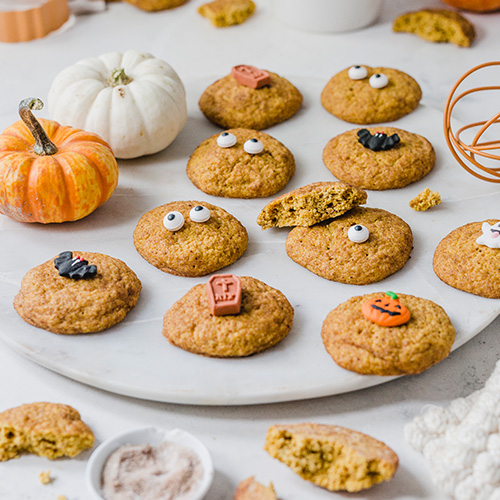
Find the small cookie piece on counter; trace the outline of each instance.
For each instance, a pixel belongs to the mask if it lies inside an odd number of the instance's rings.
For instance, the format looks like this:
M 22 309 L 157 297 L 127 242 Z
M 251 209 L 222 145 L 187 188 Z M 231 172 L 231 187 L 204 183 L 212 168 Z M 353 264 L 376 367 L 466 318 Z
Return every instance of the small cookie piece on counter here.
M 233 72 L 210 85 L 201 96 L 199 102 L 200 109 L 208 120 L 225 129 L 234 128 L 244 128 L 262 130 L 282 122 L 290 118 L 299 110 L 302 103 L 302 95 L 289 81 L 275 73 L 268 72 L 270 80 L 269 84 L 256 88 L 237 82 Z M 242 65 L 234 68 L 252 68 L 246 71 L 248 75 L 257 69 L 250 66 Z
M 475 30 L 473 24 L 458 12 L 445 9 L 422 9 L 422 10 L 410 12 L 400 15 L 394 20 L 393 27 L 393 31 L 413 33 L 428 41 L 437 43 L 450 42 L 461 47 L 469 47 L 475 39 Z
M 198 9 L 199 14 L 209 19 L 214 26 L 219 27 L 226 27 L 243 23 L 245 21 L 252 15 L 255 9 L 255 3 L 251 0 L 214 0 L 214 1 L 201 5 Z
M 59 256 L 29 270 L 22 279 L 21 288 L 14 300 L 14 306 L 19 315 L 27 322 L 34 326 L 59 334 L 74 334 L 98 332 L 106 329 L 122 321 L 126 315 L 137 303 L 141 289 L 141 283 L 134 272 L 122 261 L 104 254 L 88 252 L 62 252 Z
M 432 144 L 424 137 L 398 128 L 381 126 L 362 129 L 357 128 L 343 133 L 333 138 L 328 142 L 323 151 L 323 161 L 325 165 L 336 178 L 364 189 L 375 190 L 381 190 L 401 188 L 426 176 L 434 168 L 436 155 Z M 364 134 L 373 135 L 372 140 L 381 137 L 388 139 L 396 135 L 398 139 L 392 147 L 380 150 L 371 148 L 362 144 L 362 138 Z
M 286 252 L 291 259 L 315 274 L 329 280 L 350 284 L 363 285 L 378 282 L 402 268 L 409 258 L 413 242 L 412 232 L 408 224 L 396 215 L 381 209 L 357 207 L 330 221 L 326 221 L 310 227 L 296 227 L 291 230 L 286 240 Z
M 209 195 L 233 198 L 257 198 L 270 196 L 284 188 L 295 172 L 295 161 L 293 155 L 283 144 L 266 133 L 244 128 L 228 129 L 221 134 L 217 134 L 205 140 L 198 146 L 189 159 L 186 172 L 189 178 L 195 186 Z
M 82 421 L 79 413 L 70 406 L 56 403 L 38 402 L 19 406 L 0 413 L 0 461 L 5 461 L 17 457 L 24 452 L 31 453 L 51 459 L 55 459 L 63 456 L 74 457 L 83 451 L 92 447 L 94 443 L 94 435 L 88 426 Z
M 245 480 L 240 483 L 235 491 L 234 500 L 277 500 L 276 494 L 272 483 L 267 487 L 256 481 L 253 476 Z
M 241 308 L 238 314 L 215 315 L 211 312 L 206 284 L 200 284 L 195 286 L 166 312 L 163 322 L 163 334 L 171 344 L 193 353 L 213 357 L 239 357 L 248 356 L 266 350 L 284 339 L 292 327 L 294 311 L 287 299 L 280 291 L 254 278 L 241 276 Z
M 139 254 L 148 262 L 162 271 L 178 276 L 195 277 L 207 275 L 233 263 L 245 252 L 248 242 L 248 234 L 243 225 L 233 216 L 221 208 L 206 202 L 190 201 L 173 201 L 149 211 L 141 217 L 133 233 L 134 244 Z
M 394 121 L 408 114 L 417 107 L 422 96 L 421 88 L 416 81 L 406 73 L 392 68 L 363 66 L 357 65 L 345 69 L 333 76 L 324 88 L 321 94 L 321 103 L 326 110 L 335 116 L 347 122 L 362 124 L 369 124 Z
M 490 219 L 485 221 L 468 223 L 450 232 L 437 246 L 433 258 L 433 268 L 436 275 L 445 283 L 457 289 L 476 295 L 488 298 L 500 298 L 500 222 L 496 219 Z
M 41 484 L 46 485 L 52 482 L 51 472 L 50 470 L 47 470 L 40 472 L 38 477 Z
M 268 431 L 264 448 L 272 457 L 278 459 L 303 478 L 331 491 L 342 491 L 355 492 L 369 488 L 378 483 L 390 480 L 396 472 L 399 460 L 395 452 L 382 442 L 362 433 L 339 426 L 310 423 L 274 425 Z
M 296 189 L 284 194 L 272 201 L 263 208 L 257 219 L 257 223 L 264 229 L 276 227 L 303 226 L 307 227 L 330 218 L 338 217 L 352 208 L 365 203 L 367 198 L 366 191 L 342 182 L 317 182 Z
M 362 374 L 389 376 L 420 373 L 448 356 L 455 338 L 455 329 L 443 308 L 429 300 L 399 293 L 395 300 L 391 291 L 386 293 L 375 293 L 353 297 L 335 308 L 327 316 L 323 324 L 321 335 L 326 349 L 336 363 L 343 368 Z M 401 313 L 404 307 L 409 312 L 404 319 L 406 323 L 400 324 L 394 321 L 394 316 Z M 371 314 L 366 314 L 366 308 L 373 309 Z
M 184 4 L 189 0 L 122 0 L 124 1 L 146 11 L 159 11 L 174 8 Z
M 439 192 L 430 190 L 429 188 L 425 188 L 425 189 L 409 202 L 409 206 L 416 211 L 425 211 L 441 203 L 441 198 Z

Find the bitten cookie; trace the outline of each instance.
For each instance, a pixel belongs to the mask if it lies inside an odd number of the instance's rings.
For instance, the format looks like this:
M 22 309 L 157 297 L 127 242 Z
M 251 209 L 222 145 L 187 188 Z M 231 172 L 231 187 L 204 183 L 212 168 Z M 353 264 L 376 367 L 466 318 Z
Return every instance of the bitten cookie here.
M 490 219 L 483 222 L 473 222 L 457 228 L 447 235 L 438 245 L 434 253 L 433 264 L 434 271 L 441 280 L 450 286 L 469 293 L 489 298 L 500 298 L 500 222 L 495 219 Z
M 255 3 L 251 0 L 214 0 L 214 1 L 201 5 L 198 9 L 199 14 L 209 19 L 214 26 L 219 27 L 225 27 L 243 23 L 249 17 L 252 15 L 255 9 Z
M 264 207 L 258 217 L 257 222 L 264 230 L 271 227 L 310 226 L 327 219 L 336 217 L 361 204 L 366 203 L 367 195 L 365 191 L 341 182 L 316 182 L 291 191 L 277 198 Z
M 0 461 L 5 461 L 17 457 L 23 452 L 33 453 L 51 459 L 55 459 L 63 456 L 74 457 L 83 451 L 92 447 L 94 443 L 94 435 L 88 426 L 82 421 L 79 413 L 70 406 L 61 404 L 44 402 L 36 402 L 19 406 L 0 413 Z
M 344 491 L 355 492 L 369 488 L 378 483 L 391 480 L 398 467 L 398 457 L 393 450 L 383 443 L 365 434 L 339 426 L 308 423 L 301 424 L 274 425 L 268 431 L 264 448 L 272 457 L 278 459 L 303 478 L 331 491 Z
M 239 357 L 248 356 L 265 350 L 273 346 L 286 337 L 292 326 L 294 312 L 292 306 L 281 292 L 252 277 L 241 277 L 241 308 L 239 313 L 223 315 L 214 315 L 210 308 L 206 284 L 197 285 L 171 307 L 164 316 L 163 333 L 170 343 L 187 351 L 211 357 Z
M 182 5 L 189 0 L 123 0 L 143 10 L 148 11 L 157 11 L 169 9 L 177 7 Z
M 428 41 L 441 43 L 444 42 L 450 42 L 462 47 L 469 47 L 475 39 L 475 30 L 473 25 L 463 16 L 459 12 L 443 9 L 424 9 L 417 11 L 409 12 L 397 17 L 394 21 L 392 29 L 396 32 L 404 32 L 413 33 Z
M 435 163 L 435 151 L 430 142 L 422 136 L 393 127 L 373 127 L 366 129 L 354 129 L 332 138 L 327 144 L 323 151 L 323 160 L 325 165 L 336 178 L 364 189 L 375 190 L 382 190 L 400 188 L 421 179 L 431 171 Z
M 270 127 L 290 118 L 299 110 L 302 102 L 302 95 L 289 81 L 272 72 L 266 72 L 269 76 L 268 84 L 255 88 L 238 82 L 232 74 L 228 75 L 209 86 L 202 95 L 199 101 L 199 106 L 204 115 L 212 122 L 226 129 L 239 127 L 260 130 Z
M 335 219 L 309 227 L 296 227 L 290 231 L 286 241 L 286 250 L 289 257 L 297 263 L 314 273 L 329 280 L 356 285 L 363 285 L 379 281 L 401 269 L 409 258 L 413 241 L 412 232 L 408 224 L 396 215 L 381 209 L 357 207 Z
M 327 111 L 339 118 L 348 122 L 362 124 L 369 124 L 394 121 L 408 114 L 418 106 L 422 93 L 418 83 L 409 75 L 393 68 L 361 66 L 357 65 L 344 70 L 333 76 L 322 91 L 321 102 Z
M 270 196 L 283 189 L 295 172 L 295 161 L 293 155 L 283 144 L 266 133 L 248 129 L 237 128 L 228 130 L 221 134 L 216 134 L 200 144 L 191 156 L 187 165 L 187 175 L 196 187 L 210 195 L 234 198 L 257 198 Z
M 34 326 L 60 334 L 72 334 L 98 332 L 111 327 L 124 319 L 129 310 L 137 304 L 142 284 L 133 271 L 122 261 L 103 254 L 87 252 L 64 252 L 54 259 L 50 260 L 28 271 L 22 280 L 21 288 L 14 300 L 14 307 L 23 319 Z M 95 267 L 95 274 L 84 274 L 87 268 Z M 59 270 L 56 266 L 58 260 L 64 261 L 63 256 L 67 257 L 66 261 L 59 264 Z M 63 263 L 69 272 L 63 275 Z M 89 263 L 82 265 L 82 261 Z
M 248 239 L 247 231 L 237 219 L 221 208 L 205 202 L 191 201 L 174 201 L 158 207 L 144 214 L 139 221 L 133 234 L 135 247 L 143 258 L 162 271 L 179 276 L 194 277 L 207 275 L 233 263 L 243 254 L 247 247 Z
M 383 375 L 399 375 L 420 373 L 448 356 L 455 338 L 455 331 L 452 324 L 444 310 L 432 301 L 409 295 L 399 294 L 394 298 L 395 294 L 375 293 L 354 297 L 336 307 L 327 316 L 323 324 L 321 335 L 326 349 L 338 365 L 348 370 L 362 374 Z M 407 313 L 406 323 L 392 326 L 395 317 Z M 367 317 L 362 311 L 366 307 L 371 311 Z

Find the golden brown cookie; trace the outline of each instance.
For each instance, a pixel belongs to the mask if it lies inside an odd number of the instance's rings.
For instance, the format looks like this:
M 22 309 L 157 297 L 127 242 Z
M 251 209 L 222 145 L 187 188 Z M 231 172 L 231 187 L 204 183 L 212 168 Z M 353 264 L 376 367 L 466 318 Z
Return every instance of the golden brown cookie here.
M 177 7 L 182 5 L 189 0 L 123 0 L 126 2 L 146 11 L 157 11 L 169 9 Z
M 345 491 L 354 492 L 369 488 L 378 483 L 391 480 L 398 466 L 398 458 L 392 449 L 383 443 L 365 434 L 339 426 L 310 423 L 274 425 L 268 431 L 264 448 L 270 455 L 284 463 L 303 478 L 331 491 Z
M 341 182 L 317 182 L 296 189 L 281 196 L 272 201 L 263 208 L 257 219 L 257 223 L 264 229 L 276 227 L 303 226 L 307 227 L 327 219 L 336 217 L 361 204 L 366 203 L 367 195 L 365 191 Z
M 362 305 L 368 301 L 381 299 L 381 307 L 385 310 L 391 310 L 389 300 L 385 294 L 380 292 L 354 297 L 336 307 L 327 315 L 322 328 L 322 338 L 326 349 L 336 363 L 343 368 L 362 374 L 388 375 L 418 374 L 447 357 L 455 338 L 455 331 L 452 324 L 444 310 L 432 301 L 410 295 L 398 294 L 398 300 L 410 311 L 410 318 L 407 323 L 397 326 L 382 326 L 366 318 L 362 312 Z
M 214 26 L 219 27 L 225 27 L 243 23 L 246 19 L 252 15 L 255 9 L 255 3 L 251 0 L 215 0 L 213 1 L 202 5 L 198 8 L 198 12 L 203 16 L 209 19 Z
M 434 271 L 441 280 L 450 286 L 469 293 L 489 298 L 500 298 L 500 228 L 498 219 L 490 219 L 485 221 L 469 223 L 454 230 L 445 237 L 438 245 L 434 253 L 433 264 Z
M 439 192 L 430 190 L 429 188 L 425 188 L 424 190 L 411 200 L 410 199 L 409 205 L 413 210 L 418 211 L 425 211 L 441 203 L 441 198 Z
M 94 435 L 88 426 L 82 421 L 79 413 L 70 406 L 61 404 L 44 402 L 36 402 L 19 406 L 0 413 L 0 461 L 5 461 L 17 457 L 23 452 L 33 453 L 51 459 L 55 459 L 63 456 L 74 457 L 83 451 L 92 447 L 94 442 Z
M 284 188 L 295 172 L 295 161 L 293 155 L 283 144 L 266 133 L 248 129 L 236 128 L 213 136 L 201 143 L 191 156 L 187 166 L 187 175 L 196 187 L 210 195 L 234 198 L 253 198 L 266 197 L 274 194 Z M 251 151 L 259 151 L 261 146 L 263 150 L 255 154 Z M 225 145 L 234 143 L 231 147 Z
M 194 277 L 207 275 L 231 264 L 239 258 L 247 248 L 248 238 L 247 231 L 237 219 L 221 208 L 206 202 L 190 201 L 173 201 L 152 210 L 143 215 L 137 225 L 133 235 L 135 247 L 143 258 L 162 271 L 179 276 Z M 175 215 L 170 224 L 183 223 L 179 230 L 170 230 L 164 225 L 169 215 Z M 208 215 L 209 220 L 197 222 Z
M 187 351 L 211 357 L 239 357 L 248 356 L 266 350 L 281 341 L 289 332 L 292 326 L 294 312 L 292 306 L 281 292 L 252 277 L 241 277 L 241 313 L 214 317 L 210 311 L 205 284 L 196 285 L 170 308 L 164 316 L 163 333 L 170 343 Z
M 254 477 L 250 477 L 240 483 L 235 491 L 234 500 L 277 500 L 276 494 L 272 483 L 267 487 L 256 481 Z
M 322 91 L 321 102 L 327 111 L 339 118 L 348 122 L 362 124 L 369 124 L 394 121 L 408 114 L 418 106 L 422 93 L 418 83 L 409 75 L 396 69 L 381 67 L 373 68 L 365 65 L 347 68 L 333 76 Z M 380 88 L 386 81 L 386 85 Z
M 382 209 L 357 207 L 330 221 L 326 221 L 310 227 L 296 227 L 290 231 L 286 241 L 286 251 L 290 258 L 315 274 L 332 281 L 358 285 L 363 285 L 379 281 L 401 269 L 409 258 L 413 239 L 410 227 L 399 217 Z
M 302 102 L 302 95 L 288 80 L 270 71 L 271 84 L 256 89 L 238 83 L 231 74 L 215 82 L 206 89 L 199 100 L 199 106 L 204 115 L 212 122 L 226 129 L 239 127 L 260 130 L 264 129 L 288 119 L 298 111 Z
M 430 142 L 422 136 L 393 127 L 379 127 L 363 129 L 357 128 L 341 134 L 331 139 L 323 150 L 323 159 L 324 163 L 334 176 L 341 180 L 364 189 L 375 190 L 383 190 L 403 187 L 424 177 L 431 171 L 435 163 L 435 154 L 434 149 Z M 365 129 L 374 137 L 379 133 L 383 133 L 382 137 L 391 138 L 395 133 L 400 140 L 392 148 L 384 150 L 373 150 L 361 143 L 357 133 L 366 134 Z
M 94 265 L 98 268 L 95 277 L 76 279 L 60 275 L 52 259 L 28 271 L 23 278 L 20 290 L 14 300 L 14 307 L 23 319 L 34 326 L 60 334 L 72 334 L 98 332 L 108 328 L 122 321 L 130 309 L 136 305 L 141 289 L 141 283 L 133 271 L 122 261 L 103 254 L 87 252 L 73 252 L 73 260 L 78 256 L 88 261 L 89 266 Z
M 404 32 L 413 33 L 428 41 L 441 43 L 444 42 L 450 42 L 462 47 L 469 47 L 475 39 L 475 30 L 473 25 L 463 16 L 459 13 L 455 11 L 444 9 L 422 9 L 422 10 L 410 12 L 400 15 L 394 20 L 393 29 L 396 32 Z

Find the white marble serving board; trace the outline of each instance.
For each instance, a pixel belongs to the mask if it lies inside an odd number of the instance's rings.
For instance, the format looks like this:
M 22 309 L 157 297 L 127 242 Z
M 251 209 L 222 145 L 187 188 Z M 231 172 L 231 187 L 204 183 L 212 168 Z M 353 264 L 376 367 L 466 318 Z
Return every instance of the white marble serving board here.
M 367 206 L 387 209 L 408 221 L 414 233 L 414 247 L 409 261 L 401 271 L 379 283 L 365 286 L 345 285 L 322 279 L 291 261 L 284 250 L 288 229 L 261 230 L 255 221 L 262 207 L 272 199 L 237 200 L 208 196 L 194 187 L 185 174 L 187 158 L 201 141 L 220 130 L 206 120 L 197 108 L 198 97 L 214 77 L 193 82 L 187 86 L 189 118 L 185 129 L 168 149 L 156 155 L 135 160 L 120 161 L 120 181 L 117 190 L 105 205 L 81 221 L 56 225 L 23 224 L 0 215 L 0 337 L 10 346 L 31 360 L 73 379 L 120 394 L 159 401 L 205 405 L 251 404 L 292 400 L 342 393 L 382 383 L 390 378 L 358 375 L 338 367 L 324 349 L 320 335 L 321 325 L 328 312 L 351 296 L 386 290 L 416 295 L 433 300 L 445 308 L 457 331 L 455 349 L 474 336 L 500 313 L 500 301 L 477 297 L 448 287 L 435 276 L 432 269 L 432 256 L 437 243 L 451 230 L 467 222 L 498 217 L 499 186 L 481 181 L 468 174 L 454 161 L 443 139 L 441 112 L 423 104 L 414 112 L 391 125 L 424 135 L 434 144 L 437 154 L 436 167 L 426 178 L 403 189 L 369 193 Z M 163 273 L 144 261 L 135 250 L 131 235 L 140 216 L 154 207 L 172 200 L 207 201 L 222 207 L 238 218 L 249 231 L 249 246 L 242 258 L 223 272 L 253 276 L 283 291 L 295 309 L 294 325 L 288 337 L 275 347 L 261 354 L 242 359 L 211 359 L 188 353 L 170 345 L 161 335 L 163 315 L 170 306 L 196 284 L 206 282 L 207 278 L 182 278 Z M 137 273 L 144 285 L 139 302 L 122 323 L 102 333 L 71 336 L 60 336 L 28 325 L 14 312 L 12 302 L 25 272 L 65 250 L 80 250 L 100 252 L 122 259 Z M 354 127 L 333 117 L 320 106 L 319 97 L 324 81 L 285 74 L 304 94 L 304 104 L 300 112 L 290 120 L 266 131 L 287 145 L 296 157 L 297 171 L 285 191 L 316 181 L 334 179 L 322 162 L 322 149 L 330 138 Z M 444 203 L 427 212 L 413 212 L 407 202 L 426 187 L 439 190 Z

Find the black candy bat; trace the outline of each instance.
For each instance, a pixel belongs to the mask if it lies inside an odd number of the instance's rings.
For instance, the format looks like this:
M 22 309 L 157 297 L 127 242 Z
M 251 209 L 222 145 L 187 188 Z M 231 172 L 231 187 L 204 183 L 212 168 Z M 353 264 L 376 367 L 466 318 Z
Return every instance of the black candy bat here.
M 59 276 L 68 277 L 75 280 L 93 278 L 97 273 L 97 267 L 94 265 L 88 265 L 88 262 L 79 256 L 73 257 L 72 251 L 66 251 L 60 253 L 54 260 L 55 267 L 59 272 Z
M 357 132 L 358 137 L 358 141 L 365 147 L 373 151 L 389 150 L 400 142 L 400 137 L 396 133 L 389 136 L 383 132 L 377 132 L 373 135 L 366 129 L 362 129 Z

